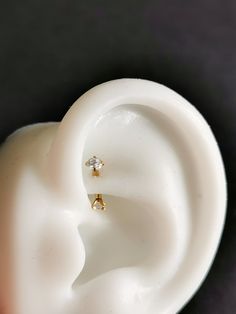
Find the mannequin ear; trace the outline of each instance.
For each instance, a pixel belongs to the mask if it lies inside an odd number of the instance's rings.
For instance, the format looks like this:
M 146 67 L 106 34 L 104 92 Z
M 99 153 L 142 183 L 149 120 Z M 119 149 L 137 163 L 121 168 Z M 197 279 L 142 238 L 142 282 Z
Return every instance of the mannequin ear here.
M 224 223 L 226 199 L 226 188 L 224 170 L 219 150 L 211 130 L 201 115 L 183 98 L 166 87 L 149 81 L 130 79 L 124 79 L 106 83 L 94 88 L 82 96 L 71 108 L 61 123 L 49 154 L 48 167 L 52 184 L 61 195 L 77 209 L 79 230 L 87 254 L 84 268 L 75 281 L 73 288 L 74 294 L 67 313 L 110 313 L 173 313 L 178 312 L 198 288 L 207 273 L 212 262 L 218 245 Z M 99 156 L 105 163 L 102 177 L 95 181 L 84 166 L 85 161 L 94 155 Z M 109 208 L 106 213 L 91 213 L 88 208 L 88 195 L 102 192 Z
M 177 313 L 194 293 L 206 275 L 213 260 L 220 238 L 225 217 L 226 191 L 224 170 L 218 147 L 209 127 L 200 114 L 183 98 L 164 86 L 148 81 L 132 79 L 124 79 L 106 83 L 92 89 L 76 101 L 60 124 L 44 124 L 27 127 L 14 134 L 4 145 L 0 152 L 0 177 L 2 185 L 0 192 L 0 251 L 5 254 L 0 254 L 0 309 L 5 314 L 73 314 L 77 313 L 90 314 L 130 314 Z M 95 155 L 105 162 L 100 177 L 95 178 L 85 166 L 86 160 Z M 107 204 L 107 212 L 92 211 L 90 204 L 97 193 L 102 194 Z

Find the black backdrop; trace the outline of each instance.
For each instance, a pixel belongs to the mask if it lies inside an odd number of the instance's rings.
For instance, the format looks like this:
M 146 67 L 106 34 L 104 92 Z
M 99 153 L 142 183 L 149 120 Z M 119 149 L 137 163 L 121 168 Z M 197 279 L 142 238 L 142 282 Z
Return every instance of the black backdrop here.
M 197 107 L 210 124 L 219 143 L 225 163 L 228 181 L 229 202 L 226 226 L 220 248 L 213 266 L 206 280 L 197 294 L 181 313 L 205 314 L 230 314 L 236 312 L 236 238 L 235 227 L 236 217 L 234 192 L 236 180 L 236 123 L 236 0 L 230 0 L 121 0 L 117 1 L 109 0 L 94 1 L 88 0 L 0 0 L 0 137 L 1 141 L 15 129 L 24 125 L 41 121 L 60 120 L 70 106 L 81 94 L 94 85 L 112 79 L 124 77 L 136 77 L 150 79 L 164 84 L 180 93 Z

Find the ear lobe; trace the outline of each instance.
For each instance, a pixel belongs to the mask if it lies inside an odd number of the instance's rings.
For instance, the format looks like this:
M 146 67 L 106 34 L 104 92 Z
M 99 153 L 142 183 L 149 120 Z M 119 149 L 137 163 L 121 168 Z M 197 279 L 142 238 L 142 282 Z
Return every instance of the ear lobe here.
M 115 290 L 116 282 L 110 273 L 122 278 L 125 273 L 135 274 L 126 286 L 117 288 L 121 294 L 135 281 L 137 293 L 126 302 L 130 311 L 135 308 L 135 301 L 142 291 L 149 291 L 142 300 L 146 311 L 138 308 L 136 313 L 176 313 L 186 303 L 199 286 L 206 274 L 213 260 L 222 231 L 225 214 L 226 194 L 224 168 L 216 142 L 209 127 L 201 115 L 182 97 L 165 87 L 149 81 L 127 79 L 109 82 L 92 89 L 77 101 L 63 120 L 50 154 L 49 162 L 57 160 L 51 173 L 55 183 L 68 199 L 86 205 L 87 194 L 99 192 L 105 194 L 109 202 L 109 210 L 96 226 L 98 235 L 103 230 L 104 224 L 109 227 L 103 243 L 104 250 L 116 257 L 109 267 L 100 267 L 96 262 L 101 257 L 98 252 L 94 255 L 89 267 L 84 269 L 82 282 L 78 277 L 75 295 L 85 294 L 88 300 L 93 299 L 93 286 L 100 290 L 106 281 L 110 291 Z M 95 153 L 107 161 L 102 180 L 96 182 L 87 175 L 86 171 L 82 172 L 84 161 Z M 137 260 L 118 265 L 114 264 L 122 255 L 122 251 L 133 252 L 136 242 L 144 243 L 143 253 L 147 254 L 141 258 L 137 255 Z M 90 250 L 94 249 L 85 226 L 83 239 L 85 246 L 89 245 Z M 109 252 L 114 247 L 112 239 L 118 240 L 121 246 L 121 251 Z M 119 297 L 116 303 L 107 303 L 107 308 L 119 308 Z M 96 306 L 96 313 L 105 313 L 102 304 Z M 93 217 L 86 219 L 87 213 L 83 211 L 85 221 L 92 223 Z M 124 232 L 132 229 L 132 235 Z M 126 214 L 128 219 L 121 220 Z M 116 227 L 121 232 L 116 234 Z M 143 239 L 138 238 L 141 232 Z M 135 240 L 129 243 L 130 237 Z M 103 263 L 109 260 L 108 255 Z

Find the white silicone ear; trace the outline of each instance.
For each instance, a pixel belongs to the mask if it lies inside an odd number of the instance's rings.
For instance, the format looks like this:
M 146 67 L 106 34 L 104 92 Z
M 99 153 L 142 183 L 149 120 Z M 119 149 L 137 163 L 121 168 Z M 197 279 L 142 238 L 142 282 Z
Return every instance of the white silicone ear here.
M 84 269 L 75 283 L 75 298 L 72 307 L 72 313 L 79 309 L 84 313 L 109 313 L 110 308 L 113 313 L 174 313 L 180 310 L 200 285 L 208 270 L 215 254 L 221 234 L 225 216 L 226 190 L 224 170 L 218 147 L 209 127 L 198 111 L 180 96 L 166 87 L 149 81 L 130 79 L 125 79 L 108 82 L 93 88 L 76 101 L 63 120 L 60 126 L 50 154 L 49 165 L 53 181 L 64 196 L 78 207 L 78 216 L 79 228 L 86 249 L 89 253 Z M 87 194 L 98 193 L 105 194 L 110 209 L 94 223 L 93 218 L 87 212 Z M 105 165 L 102 179 L 93 181 L 84 165 L 85 160 L 95 154 L 105 160 Z M 100 294 L 94 291 L 103 291 L 102 304 Z M 84 299 L 80 301 L 79 295 L 84 295 Z
M 201 115 L 183 98 L 166 87 L 150 81 L 131 79 L 123 79 L 106 83 L 93 88 L 77 100 L 60 124 L 44 124 L 25 128 L 10 137 L 0 152 L 0 178 L 2 185 L 0 192 L 0 250 L 5 253 L 0 255 L 0 312 L 6 314 L 110 314 L 130 314 L 177 313 L 194 293 L 208 272 L 218 245 L 224 222 L 226 203 L 226 188 L 224 170 L 218 147 L 211 130 Z M 89 169 L 85 167 L 86 160 L 94 155 L 99 157 L 106 163 L 99 178 L 92 177 Z M 109 209 L 105 212 L 93 211 L 90 205 L 95 193 L 102 193 Z

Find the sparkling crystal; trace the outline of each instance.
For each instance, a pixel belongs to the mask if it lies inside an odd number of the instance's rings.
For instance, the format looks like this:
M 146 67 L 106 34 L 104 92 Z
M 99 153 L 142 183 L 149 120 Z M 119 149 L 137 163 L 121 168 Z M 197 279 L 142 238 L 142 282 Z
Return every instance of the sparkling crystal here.
M 103 209 L 103 205 L 101 203 L 97 202 L 94 204 L 93 205 L 93 209 L 96 210 L 102 210 Z
M 106 204 L 103 200 L 98 194 L 95 200 L 92 205 L 92 208 L 95 210 L 106 210 Z
M 102 168 L 104 164 L 103 164 L 102 160 L 98 158 L 95 156 L 93 156 L 93 157 L 89 159 L 86 163 L 86 167 L 87 166 L 93 169 L 98 170 Z

